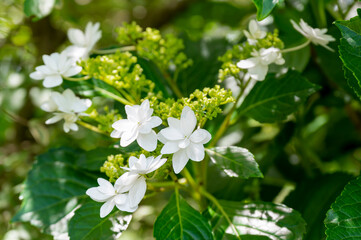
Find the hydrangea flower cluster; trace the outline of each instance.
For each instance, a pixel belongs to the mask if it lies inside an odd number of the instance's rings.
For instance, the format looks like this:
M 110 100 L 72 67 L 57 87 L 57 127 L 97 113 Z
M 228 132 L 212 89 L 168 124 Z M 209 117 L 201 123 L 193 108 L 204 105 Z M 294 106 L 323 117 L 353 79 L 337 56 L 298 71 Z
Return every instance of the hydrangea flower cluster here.
M 205 156 L 204 144 L 210 141 L 211 135 L 206 129 L 196 128 L 197 124 L 197 119 L 194 112 L 187 106 L 184 107 L 180 119 L 169 117 L 168 122 L 169 127 L 164 128 L 157 134 L 153 129 L 162 124 L 162 120 L 157 116 L 152 116 L 153 110 L 150 106 L 149 100 L 144 100 L 141 105 L 125 106 L 127 118 L 116 121 L 112 126 L 114 129 L 110 136 L 114 138 L 120 138 L 120 146 L 125 147 L 135 141 L 146 151 L 151 152 L 155 150 L 157 146 L 158 140 L 165 145 L 161 149 L 161 155 L 156 157 L 152 156 L 146 158 L 144 154 L 140 154 L 139 158 L 132 156 L 128 158 L 129 167 L 121 167 L 126 172 L 119 177 L 115 182 L 114 186 L 109 182 L 99 177 L 98 182 L 99 186 L 88 189 L 87 193 L 94 201 L 105 202 L 100 210 L 100 216 L 103 217 L 107 216 L 115 206 L 121 211 L 134 212 L 138 207 L 138 205 L 144 196 L 146 191 L 146 175 L 159 169 L 167 160 L 167 158 L 162 158 L 163 154 L 168 155 L 173 154 L 172 159 L 173 168 L 175 173 L 180 173 L 190 159 L 194 161 L 202 161 Z

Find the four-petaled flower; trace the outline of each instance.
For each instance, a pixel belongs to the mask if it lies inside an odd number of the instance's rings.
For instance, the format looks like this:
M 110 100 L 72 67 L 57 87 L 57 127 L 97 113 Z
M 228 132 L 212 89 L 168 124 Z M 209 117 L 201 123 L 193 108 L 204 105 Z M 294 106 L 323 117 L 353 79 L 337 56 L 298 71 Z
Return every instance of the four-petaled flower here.
M 72 90 L 68 89 L 61 94 L 57 92 L 52 92 L 49 100 L 40 107 L 45 111 L 50 112 L 54 112 L 55 116 L 49 119 L 44 123 L 51 124 L 59 121 L 64 119 L 64 123 L 63 128 L 65 132 L 69 132 L 70 130 L 77 131 L 78 129 L 76 122 L 79 116 L 88 116 L 84 112 L 91 106 L 92 102 L 88 99 L 81 99 L 76 96 L 75 95 Z
M 172 160 L 173 168 L 175 173 L 178 173 L 184 168 L 188 161 L 190 159 L 194 161 L 202 161 L 205 155 L 204 146 L 211 138 L 211 134 L 207 130 L 201 129 L 196 129 L 194 132 L 197 122 L 196 116 L 193 111 L 187 106 L 185 106 L 182 111 L 180 120 L 171 117 L 167 119 L 169 127 L 161 130 L 158 137 L 161 142 L 165 144 L 161 150 L 161 154 L 170 154 L 174 153 Z
M 272 47 L 265 49 L 263 48 L 258 51 L 254 50 L 251 54 L 253 57 L 243 60 L 239 61 L 237 64 L 238 67 L 242 69 L 248 69 L 248 73 L 252 79 L 259 80 L 259 81 L 264 80 L 266 75 L 267 75 L 268 69 L 268 65 L 269 65 L 273 63 L 280 65 L 284 64 L 285 62 L 280 51 L 280 49 L 273 47 Z
M 245 30 L 244 31 L 245 36 L 247 37 L 247 41 L 252 45 L 256 45 L 255 44 L 257 41 L 257 39 L 263 39 L 268 34 L 264 31 L 262 31 L 257 21 L 252 19 L 249 23 L 249 32 Z
M 88 58 L 90 52 L 101 37 L 102 33 L 99 29 L 101 24 L 97 23 L 93 24 L 92 22 L 89 22 L 86 27 L 84 32 L 79 29 L 70 28 L 68 31 L 68 36 L 69 40 L 73 45 L 70 46 L 65 49 L 65 51 L 69 57 L 76 59 L 74 60 L 84 59 Z
M 120 143 L 121 147 L 125 147 L 132 143 L 136 139 L 140 147 L 150 152 L 155 150 L 157 145 L 157 136 L 154 130 L 151 130 L 159 125 L 163 122 L 159 117 L 155 116 L 150 116 L 153 114 L 153 110 L 154 109 L 150 108 L 149 100 L 144 100 L 140 106 L 138 105 L 130 106 L 126 104 L 125 109 L 127 115 L 127 119 L 122 119 L 115 122 L 112 126 L 115 130 L 111 133 L 111 137 L 116 138 L 121 138 Z
M 82 68 L 79 66 L 75 65 L 74 60 L 68 58 L 64 51 L 61 53 L 53 53 L 50 55 L 43 55 L 43 60 L 45 65 L 42 65 L 35 68 L 36 71 L 31 73 L 30 76 L 32 79 L 39 80 L 44 80 L 43 83 L 44 87 L 49 88 L 55 87 L 61 85 L 63 81 L 62 77 L 70 77 L 75 75 L 81 72 Z
M 328 44 L 328 43 L 336 40 L 330 35 L 326 34 L 327 30 L 326 28 L 322 29 L 317 28 L 313 28 L 306 23 L 303 19 L 301 19 L 299 25 L 295 22 L 292 19 L 291 22 L 294 28 L 305 37 L 310 40 L 310 41 L 316 45 L 320 45 L 331 51 L 335 51 L 326 45 Z

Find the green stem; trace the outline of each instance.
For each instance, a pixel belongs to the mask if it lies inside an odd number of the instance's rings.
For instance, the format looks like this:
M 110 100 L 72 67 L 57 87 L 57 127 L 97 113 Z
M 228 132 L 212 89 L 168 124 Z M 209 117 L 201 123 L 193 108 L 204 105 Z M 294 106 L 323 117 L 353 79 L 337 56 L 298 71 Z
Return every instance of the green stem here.
M 309 38 L 307 41 L 302 44 L 295 47 L 285 49 L 281 50 L 281 53 L 286 53 L 296 51 L 301 49 L 307 46 L 311 43 L 311 41 Z
M 136 49 L 136 47 L 134 46 L 124 46 L 124 47 L 109 49 L 99 50 L 101 49 L 97 50 L 92 50 L 93 53 L 98 54 L 109 54 L 114 53 L 118 51 L 122 51 L 120 52 L 127 51 L 135 51 Z
M 70 81 L 74 81 L 74 82 L 87 80 L 91 78 L 90 76 L 86 76 L 78 78 L 75 78 L 62 76 L 63 78 L 64 79 Z
M 101 92 L 106 95 L 117 101 L 118 101 L 123 104 L 126 105 L 133 105 L 133 103 L 123 98 L 103 89 L 96 86 L 95 85 L 94 89 L 100 92 Z
M 87 123 L 80 120 L 78 120 L 77 123 L 86 128 L 95 132 L 106 135 L 107 136 L 109 136 L 109 134 L 92 125 Z
M 216 198 L 205 190 L 204 188 L 200 188 L 200 191 L 202 195 L 203 195 L 215 204 L 216 206 L 220 211 L 225 218 L 228 223 L 231 227 L 234 232 L 236 237 L 240 240 L 242 240 L 241 239 L 240 235 L 238 231 L 230 219 L 228 215 L 223 208 Z
M 163 75 L 169 85 L 174 93 L 175 93 L 178 98 L 182 98 L 183 96 L 183 95 L 178 87 L 178 86 L 174 80 L 172 79 L 168 73 L 165 73 L 163 70 Z

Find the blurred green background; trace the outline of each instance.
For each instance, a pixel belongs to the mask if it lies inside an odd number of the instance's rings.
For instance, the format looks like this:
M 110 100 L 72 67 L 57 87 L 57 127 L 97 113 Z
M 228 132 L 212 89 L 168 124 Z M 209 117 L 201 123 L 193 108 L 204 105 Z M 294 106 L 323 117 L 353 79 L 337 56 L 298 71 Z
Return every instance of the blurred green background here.
M 19 223 L 13 224 L 9 223 L 15 212 L 19 209 L 21 185 L 36 156 L 50 148 L 65 145 L 87 149 L 91 149 L 108 143 L 107 139 L 83 129 L 76 133 L 64 134 L 61 127 L 57 124 L 46 127 L 44 123 L 48 116 L 39 107 L 48 91 L 41 86 L 41 82 L 30 80 L 29 75 L 36 66 L 41 64 L 41 55 L 63 50 L 69 43 L 66 34 L 68 28 L 73 27 L 83 29 L 88 21 L 100 22 L 103 35 L 97 46 L 101 48 L 116 45 L 114 29 L 124 22 L 136 21 L 141 26 L 158 28 L 164 33 L 175 33 L 184 39 L 186 47 L 186 54 L 194 60 L 194 66 L 186 73 L 181 76 L 182 82 L 181 89 L 188 93 L 197 88 L 217 83 L 217 75 L 220 64 L 217 60 L 227 49 L 241 40 L 249 19 L 255 17 L 256 10 L 251 0 L 208 1 L 204 0 L 122 0 L 69 0 L 57 1 L 51 14 L 37 21 L 24 15 L 23 0 L 1 0 L 0 5 L 0 194 L 0 236 L 7 240 L 26 239 L 53 239 L 28 224 Z M 285 124 L 259 124 L 254 121 L 245 119 L 228 131 L 230 137 L 222 141 L 232 141 L 251 150 L 256 156 L 266 176 L 276 176 L 300 184 L 296 192 L 285 200 L 287 204 L 301 212 L 312 230 L 323 232 L 320 228 L 325 213 L 334 199 L 352 175 L 358 175 L 361 167 L 360 106 L 358 101 L 352 100 L 354 96 L 346 84 L 338 55 L 317 47 L 312 49 L 312 56 L 308 48 L 289 56 L 288 61 L 312 81 L 323 86 L 321 92 L 312 98 L 312 106 L 303 109 L 294 117 L 301 120 L 296 123 L 292 121 Z M 339 33 L 332 23 L 336 18 L 345 17 L 355 1 L 324 0 L 324 16 L 313 12 L 319 8 L 313 6 L 312 1 L 288 0 L 281 3 L 274 18 L 270 19 L 280 30 L 280 36 L 287 46 L 297 41 L 302 42 L 302 37 L 290 32 L 289 17 L 303 17 L 314 26 L 329 27 L 330 32 L 339 39 Z M 120 239 L 152 239 L 152 227 L 156 215 L 165 203 L 159 201 L 155 207 L 150 207 L 147 203 L 155 204 L 153 199 L 143 201 L 141 208 L 136 212 L 128 230 L 124 234 Z M 263 182 L 247 182 L 247 186 L 253 186 L 249 191 L 259 195 L 259 189 L 263 190 L 260 198 L 271 202 L 280 190 L 284 182 L 272 182 L 273 177 Z M 306 199 L 302 204 L 297 200 L 306 192 L 310 193 L 309 205 Z M 236 182 L 230 188 L 229 192 L 220 194 L 231 194 L 233 186 L 246 186 L 246 183 Z M 323 198 L 321 193 L 330 194 L 329 198 Z M 316 210 L 309 206 L 324 206 Z M 339 5 L 338 12 L 332 7 Z M 335 172 L 343 172 L 334 177 Z M 336 48 L 337 43 L 333 43 L 332 47 Z

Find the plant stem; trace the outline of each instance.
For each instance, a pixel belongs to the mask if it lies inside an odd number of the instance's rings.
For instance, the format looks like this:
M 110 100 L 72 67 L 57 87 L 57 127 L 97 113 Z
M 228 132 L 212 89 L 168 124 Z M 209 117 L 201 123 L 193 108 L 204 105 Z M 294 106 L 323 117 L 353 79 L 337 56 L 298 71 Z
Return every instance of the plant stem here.
M 286 53 L 296 51 L 301 49 L 305 47 L 311 43 L 311 40 L 308 39 L 307 41 L 302 44 L 295 47 L 285 49 L 281 50 L 281 53 Z
M 172 79 L 169 74 L 163 71 L 162 72 L 164 77 L 174 93 L 175 93 L 178 98 L 182 98 L 183 96 L 183 95 L 178 87 L 178 86 L 175 81 L 175 80 Z
M 113 99 L 120 102 L 121 103 L 125 105 L 132 105 L 134 104 L 129 101 L 125 99 L 110 92 L 96 86 L 95 85 L 94 89 L 107 95 Z
M 92 125 L 87 123 L 80 120 L 78 120 L 77 123 L 86 128 L 88 128 L 88 129 L 98 133 L 103 134 L 107 136 L 109 136 L 109 134 L 107 134 L 107 133 Z
M 136 49 L 136 47 L 134 46 L 125 46 L 123 47 L 110 49 L 106 49 L 102 50 L 100 49 L 91 51 L 96 54 L 109 54 L 114 53 L 118 51 L 122 51 L 120 52 L 127 51 L 135 51 Z
M 202 195 L 203 195 L 215 204 L 216 206 L 220 211 L 225 218 L 227 222 L 228 222 L 235 234 L 238 239 L 241 240 L 241 239 L 240 235 L 238 231 L 230 219 L 227 213 L 226 213 L 221 205 L 215 197 L 209 193 L 203 188 L 200 188 L 200 191 Z
M 70 81 L 74 81 L 74 82 L 87 80 L 91 78 L 90 76 L 86 76 L 78 78 L 66 77 L 62 76 L 63 78 L 64 79 Z

